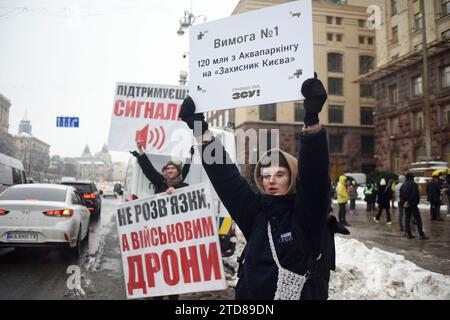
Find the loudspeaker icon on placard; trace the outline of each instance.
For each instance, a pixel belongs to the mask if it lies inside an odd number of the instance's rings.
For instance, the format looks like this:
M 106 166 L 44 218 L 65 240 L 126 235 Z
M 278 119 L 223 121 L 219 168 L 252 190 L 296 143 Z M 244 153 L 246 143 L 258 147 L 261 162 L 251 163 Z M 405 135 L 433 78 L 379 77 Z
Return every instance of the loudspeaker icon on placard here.
M 142 129 L 137 131 L 136 134 L 136 141 L 140 140 L 143 141 L 143 146 L 146 150 L 147 146 L 147 145 L 151 145 L 154 149 L 159 150 L 157 151 L 161 150 L 165 143 L 166 139 L 166 135 L 165 130 L 163 126 L 153 128 L 149 128 L 149 124 Z

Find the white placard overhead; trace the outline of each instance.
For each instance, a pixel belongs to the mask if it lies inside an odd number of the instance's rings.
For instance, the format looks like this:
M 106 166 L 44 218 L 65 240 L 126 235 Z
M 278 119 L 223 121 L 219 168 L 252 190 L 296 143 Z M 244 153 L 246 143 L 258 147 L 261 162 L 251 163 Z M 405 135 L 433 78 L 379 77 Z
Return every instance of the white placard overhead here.
M 192 133 L 183 121 L 178 120 L 179 111 L 188 91 L 188 87 L 127 83 L 116 83 L 108 146 L 109 150 L 127 152 L 136 149 L 136 141 L 141 140 L 148 154 L 167 155 L 177 157 L 188 157 L 189 149 L 192 144 Z
M 312 13 L 312 0 L 302 0 L 237 15 L 191 27 L 190 34 L 190 68 L 189 93 L 195 102 L 197 111 L 201 112 L 303 99 L 300 91 L 303 81 L 314 76 Z
M 116 216 L 127 298 L 131 299 L 227 289 L 220 250 L 219 233 L 214 213 L 209 185 L 204 183 L 176 190 L 171 194 L 163 193 L 141 200 L 124 203 L 118 206 Z

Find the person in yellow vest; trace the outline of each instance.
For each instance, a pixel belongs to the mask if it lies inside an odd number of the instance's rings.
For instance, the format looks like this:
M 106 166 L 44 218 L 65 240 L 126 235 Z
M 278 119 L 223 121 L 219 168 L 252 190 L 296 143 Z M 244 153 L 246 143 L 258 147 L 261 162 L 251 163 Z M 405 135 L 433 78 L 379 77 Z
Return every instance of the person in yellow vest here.
M 351 226 L 347 223 L 346 218 L 346 206 L 349 199 L 349 195 L 347 191 L 346 180 L 347 182 L 347 177 L 345 176 L 341 176 L 340 175 L 338 184 L 336 189 L 337 191 L 337 197 L 339 208 L 339 222 L 346 226 Z

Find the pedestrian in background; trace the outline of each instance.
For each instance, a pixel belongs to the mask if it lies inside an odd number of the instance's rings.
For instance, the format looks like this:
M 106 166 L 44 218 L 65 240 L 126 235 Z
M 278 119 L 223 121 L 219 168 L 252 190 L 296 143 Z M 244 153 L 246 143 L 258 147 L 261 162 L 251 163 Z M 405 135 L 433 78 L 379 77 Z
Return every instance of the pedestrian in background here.
M 345 226 L 351 226 L 347 223 L 346 218 L 346 209 L 347 203 L 349 199 L 349 195 L 347 191 L 347 187 L 346 183 L 347 181 L 347 177 L 345 176 L 341 176 L 340 175 L 339 180 L 337 187 L 337 197 L 339 208 L 339 222 L 343 224 Z
M 414 180 L 414 176 L 412 173 L 408 173 L 405 175 L 406 179 L 400 190 L 400 198 L 402 203 L 405 210 L 405 225 L 408 239 L 412 239 L 416 238 L 412 235 L 411 226 L 411 216 L 413 216 L 416 222 L 417 229 L 420 236 L 420 240 L 425 240 L 429 239 L 425 234 L 423 230 L 422 220 L 419 212 L 418 205 L 420 202 L 420 194 L 418 186 Z
M 374 194 L 374 188 L 372 184 L 370 183 L 366 185 L 366 186 L 364 189 L 364 194 L 365 198 L 364 199 L 366 203 L 366 210 L 367 212 L 371 212 L 373 210 Z
M 385 178 L 381 179 L 377 194 L 378 212 L 377 216 L 374 218 L 374 222 L 379 223 L 383 210 L 386 210 L 387 225 L 391 225 L 392 224 L 391 219 L 390 206 L 390 202 L 392 198 L 392 191 L 391 187 L 387 185 Z
M 450 168 L 447 173 L 447 180 L 446 178 L 447 184 L 447 199 L 448 197 L 447 206 L 447 215 L 450 216 Z
M 356 201 L 358 197 L 357 189 L 358 187 L 355 180 L 354 179 L 351 183 L 350 190 L 350 211 L 352 215 L 356 215 Z
M 399 182 L 400 183 L 396 184 L 394 196 L 396 203 L 397 201 L 399 220 L 400 230 L 402 233 L 405 229 L 404 228 L 404 211 L 403 204 L 400 198 L 400 190 L 402 186 L 405 182 L 406 181 L 406 177 L 404 175 L 400 175 L 399 178 Z
M 392 192 L 394 195 L 396 188 L 396 183 L 395 179 L 393 179 L 388 182 L 388 185 L 390 185 Z M 392 197 L 392 209 L 396 209 L 395 204 L 395 199 L 396 198 Z
M 441 188 L 440 184 L 439 177 L 438 175 L 433 175 L 432 179 L 426 183 L 427 200 L 430 202 L 430 210 L 431 220 L 434 221 L 442 221 L 444 220 L 440 217 L 441 195 Z

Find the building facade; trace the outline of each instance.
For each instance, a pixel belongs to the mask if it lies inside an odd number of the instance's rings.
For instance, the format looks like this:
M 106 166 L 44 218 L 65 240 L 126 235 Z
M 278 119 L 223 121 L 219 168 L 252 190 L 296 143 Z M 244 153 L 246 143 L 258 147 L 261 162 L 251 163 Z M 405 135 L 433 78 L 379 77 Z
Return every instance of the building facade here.
M 2 130 L 2 132 L 8 132 L 9 130 L 9 111 L 11 104 L 11 103 L 6 97 L 1 94 L 0 95 L 0 130 Z
M 12 135 L 8 133 L 9 129 L 9 113 L 11 102 L 4 96 L 0 93 L 0 152 L 11 157 L 16 157 L 17 151 L 15 147 Z
M 329 98 L 320 117 L 321 122 L 327 129 L 330 147 L 331 176 L 334 181 L 343 172 L 372 172 L 375 168 L 375 145 L 373 116 L 376 104 L 371 83 L 358 84 L 355 80 L 372 69 L 375 63 L 375 32 L 367 27 L 367 8 L 375 1 L 317 1 L 313 1 L 314 62 L 316 71 L 328 92 Z M 303 128 L 304 109 L 301 101 L 296 101 L 206 113 L 210 125 L 222 127 L 229 126 L 238 129 L 278 129 L 280 148 L 295 155 L 297 141 L 296 134 Z M 289 2 L 288 0 L 273 0 L 267 1 L 241 0 L 233 12 L 235 14 Z M 253 146 L 238 145 L 239 151 L 249 157 L 254 150 Z M 253 167 L 249 165 L 241 165 L 243 175 L 251 179 Z M 233 121 L 226 121 L 229 117 Z
M 396 0 L 384 0 L 381 5 L 383 22 L 376 32 L 377 56 L 377 67 L 359 80 L 373 82 L 377 103 L 375 120 L 376 154 L 378 170 L 399 174 L 409 170 L 411 163 L 426 160 L 424 122 L 423 55 L 423 24 L 422 15 L 425 11 L 428 55 L 432 142 L 432 159 L 450 162 L 450 1 L 446 0 L 425 1 L 424 12 L 420 6 L 420 1 Z
M 50 163 L 50 158 L 49 154 L 50 150 L 50 145 L 33 136 L 31 122 L 28 118 L 27 114 L 25 113 L 24 117 L 20 123 L 18 135 L 14 136 L 14 144 L 17 149 L 16 158 L 22 161 L 27 177 L 32 179 L 37 182 L 43 181 L 47 175 Z

